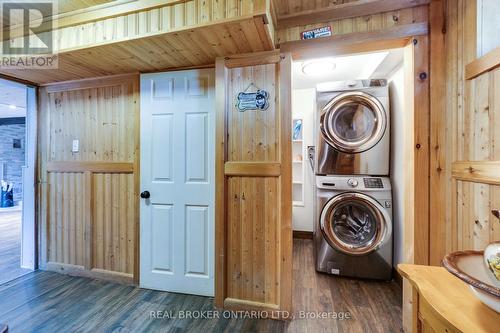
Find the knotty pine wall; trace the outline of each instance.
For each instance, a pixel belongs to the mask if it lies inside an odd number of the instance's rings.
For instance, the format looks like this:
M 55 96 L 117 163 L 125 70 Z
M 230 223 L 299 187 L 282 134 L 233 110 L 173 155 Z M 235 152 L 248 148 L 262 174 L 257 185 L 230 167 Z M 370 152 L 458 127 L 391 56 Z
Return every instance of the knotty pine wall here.
M 333 35 L 340 35 L 352 33 L 377 31 L 387 29 L 399 25 L 424 22 L 428 22 L 428 5 L 411 8 L 365 16 L 336 20 L 328 22 L 309 25 L 305 25 L 282 29 L 276 29 L 275 41 L 278 45 L 282 43 L 299 40 L 301 39 L 300 34 L 303 31 L 327 25 L 331 26 Z
M 65 84 L 47 86 L 40 88 L 38 179 L 38 190 L 40 237 L 40 265 L 42 269 L 55 270 L 86 276 L 107 278 L 129 283 L 138 278 L 138 220 L 139 114 L 139 87 L 138 74 L 93 80 L 86 80 Z M 79 140 L 79 153 L 72 153 L 72 142 L 75 138 Z
M 431 21 L 431 69 L 431 181 L 430 204 L 431 219 L 430 230 L 430 264 L 439 265 L 446 254 L 454 251 L 472 249 L 482 250 L 489 242 L 500 240 L 500 221 L 491 215 L 491 210 L 500 208 L 500 197 L 499 186 L 485 183 L 477 180 L 482 175 L 490 175 L 493 169 L 485 165 L 484 161 L 500 161 L 500 153 L 498 148 L 500 117 L 500 102 L 498 98 L 500 83 L 500 76 L 498 69 L 489 71 L 471 80 L 467 79 L 466 66 L 475 60 L 479 45 L 477 37 L 477 1 L 471 0 L 443 1 L 439 0 L 431 3 L 432 14 Z
M 460 179 L 465 178 L 469 180 L 456 180 L 456 200 L 452 204 L 452 209 L 456 211 L 456 224 L 452 225 L 447 237 L 451 242 L 452 248 L 459 250 L 471 249 L 482 250 L 490 243 L 494 241 L 500 241 L 500 220 L 493 216 L 491 209 L 500 209 L 500 185 L 493 185 L 474 179 L 482 174 L 491 174 L 490 168 L 480 169 L 484 166 L 476 162 L 491 161 L 500 162 L 500 67 L 465 82 L 466 98 L 467 102 L 463 110 L 463 124 L 458 137 L 458 160 L 453 163 L 452 172 L 454 179 Z M 495 183 L 500 184 L 500 175 L 497 171 Z M 476 170 L 471 172 L 471 168 Z
M 291 116 L 290 109 L 291 97 L 291 55 L 281 55 L 276 50 L 260 54 L 219 58 L 216 63 L 217 83 L 217 119 L 216 190 L 216 305 L 242 309 L 291 310 L 292 257 L 291 199 Z M 266 111 L 254 110 L 239 112 L 234 103 L 235 96 L 252 84 L 269 92 L 269 107 Z

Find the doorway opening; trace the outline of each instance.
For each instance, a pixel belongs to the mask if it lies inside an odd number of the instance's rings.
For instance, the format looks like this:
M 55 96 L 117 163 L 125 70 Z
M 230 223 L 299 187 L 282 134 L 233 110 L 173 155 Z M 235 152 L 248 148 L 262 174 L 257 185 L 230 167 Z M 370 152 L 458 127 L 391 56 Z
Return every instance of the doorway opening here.
M 34 184 L 35 178 L 34 174 L 36 135 L 36 105 L 35 88 L 11 81 L 0 79 L 0 284 L 10 281 L 32 271 L 36 265 L 35 257 Z
M 394 268 L 402 261 L 403 240 L 404 178 L 403 172 L 405 115 L 404 104 L 405 89 L 404 48 L 397 48 L 370 52 L 297 60 L 293 62 L 292 81 L 292 216 L 294 239 L 294 311 L 315 308 L 314 300 L 324 297 L 324 291 L 319 288 L 306 288 L 310 284 L 327 286 L 332 292 L 328 295 L 330 308 L 335 309 L 341 307 L 356 308 L 356 304 L 349 304 L 349 293 L 361 293 L 369 300 L 378 289 L 389 296 L 385 301 L 398 306 L 388 322 L 372 324 L 389 325 L 387 331 L 400 330 L 402 325 L 401 286 L 395 282 L 387 283 L 374 280 L 392 281 Z M 374 320 L 384 315 L 374 306 L 371 310 Z M 335 297 L 339 290 L 346 293 L 345 297 Z

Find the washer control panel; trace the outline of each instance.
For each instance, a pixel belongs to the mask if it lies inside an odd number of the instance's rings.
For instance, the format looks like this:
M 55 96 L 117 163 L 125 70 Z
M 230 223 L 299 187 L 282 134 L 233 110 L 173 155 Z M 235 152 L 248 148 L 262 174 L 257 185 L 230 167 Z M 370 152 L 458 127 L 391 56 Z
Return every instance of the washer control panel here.
M 381 178 L 363 178 L 365 188 L 383 188 L 383 183 Z
M 359 181 L 353 178 L 349 178 L 347 181 L 347 184 L 352 187 L 353 187 L 353 188 L 358 186 L 359 183 L 357 182 Z
M 388 177 L 379 177 L 355 175 L 343 176 L 327 176 L 317 175 L 315 178 L 316 188 L 324 190 L 347 191 L 355 191 L 384 192 L 391 191 L 391 185 Z

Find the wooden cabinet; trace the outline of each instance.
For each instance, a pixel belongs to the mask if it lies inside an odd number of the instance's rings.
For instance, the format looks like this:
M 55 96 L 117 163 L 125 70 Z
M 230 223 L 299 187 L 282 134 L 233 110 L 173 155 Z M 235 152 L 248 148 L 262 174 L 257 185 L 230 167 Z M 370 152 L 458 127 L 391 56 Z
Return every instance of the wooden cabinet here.
M 412 327 L 414 332 L 428 333 L 432 332 L 441 333 L 472 332 L 476 333 L 485 332 L 498 332 L 500 325 L 500 315 L 480 302 L 472 293 L 468 285 L 450 273 L 442 267 L 413 265 L 407 264 L 399 264 L 398 270 L 404 278 L 408 279 L 412 286 L 413 310 L 413 320 Z

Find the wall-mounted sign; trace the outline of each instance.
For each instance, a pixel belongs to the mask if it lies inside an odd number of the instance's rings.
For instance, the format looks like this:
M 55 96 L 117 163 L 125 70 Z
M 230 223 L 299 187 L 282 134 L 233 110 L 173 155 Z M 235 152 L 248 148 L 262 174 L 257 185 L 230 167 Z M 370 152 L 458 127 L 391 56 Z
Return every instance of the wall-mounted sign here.
M 332 33 L 331 26 L 325 26 L 323 27 L 322 27 L 310 30 L 303 31 L 301 34 L 301 39 L 303 40 L 324 37 L 332 36 Z
M 269 93 L 264 90 L 259 89 L 255 92 L 240 92 L 237 97 L 237 101 L 236 106 L 241 113 L 248 110 L 266 110 L 269 106 Z

